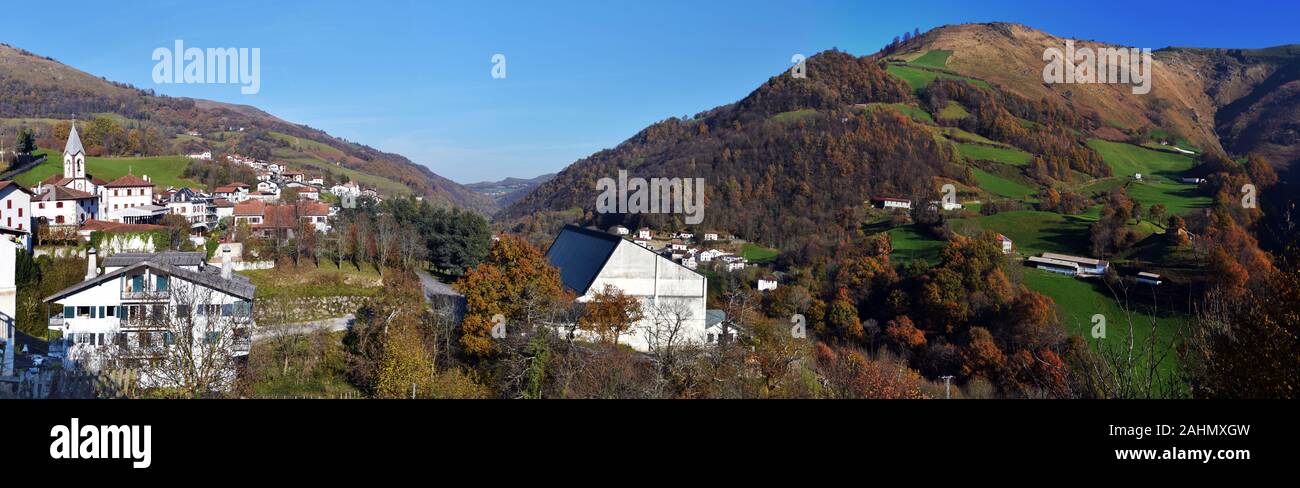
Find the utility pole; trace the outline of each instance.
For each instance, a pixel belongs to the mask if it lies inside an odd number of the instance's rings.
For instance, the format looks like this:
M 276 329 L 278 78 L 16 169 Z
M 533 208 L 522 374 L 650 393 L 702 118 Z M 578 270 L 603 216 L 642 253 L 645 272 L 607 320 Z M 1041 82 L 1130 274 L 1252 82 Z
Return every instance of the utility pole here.
M 951 375 L 946 375 L 941 377 L 945 382 L 945 387 L 946 399 L 951 399 L 951 380 L 955 377 Z

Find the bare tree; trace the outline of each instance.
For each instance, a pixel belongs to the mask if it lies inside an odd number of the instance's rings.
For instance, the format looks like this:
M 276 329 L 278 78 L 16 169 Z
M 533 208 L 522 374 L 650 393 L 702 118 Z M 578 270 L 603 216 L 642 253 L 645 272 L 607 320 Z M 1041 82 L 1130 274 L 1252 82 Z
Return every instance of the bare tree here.
M 230 296 L 202 285 L 180 280 L 171 280 L 169 288 L 137 294 L 138 303 L 121 307 L 122 327 L 124 331 L 116 334 L 111 344 L 97 349 L 97 355 L 105 369 L 127 369 L 135 372 L 141 386 L 148 388 L 172 389 L 187 397 L 202 397 L 229 391 L 235 380 L 239 358 L 246 355 L 251 345 L 252 313 L 248 302 L 232 300 Z
M 425 245 L 425 240 L 419 231 L 412 227 L 407 226 L 401 229 L 399 239 L 400 257 L 404 269 L 412 269 L 417 262 L 424 259 L 427 252 Z
M 378 265 L 381 271 L 391 263 L 394 253 L 398 247 L 398 243 L 401 235 L 401 229 L 400 225 L 392 215 L 385 215 L 380 218 L 379 226 L 377 226 L 375 235 L 377 247 L 377 253 Z
M 648 352 L 658 367 L 662 378 L 675 383 L 679 378 L 679 363 L 693 352 L 698 350 L 698 338 L 690 336 L 689 325 L 692 321 L 703 318 L 697 318 L 686 301 L 668 299 L 661 299 L 649 307 L 649 320 L 647 324 L 640 327 L 648 345 Z

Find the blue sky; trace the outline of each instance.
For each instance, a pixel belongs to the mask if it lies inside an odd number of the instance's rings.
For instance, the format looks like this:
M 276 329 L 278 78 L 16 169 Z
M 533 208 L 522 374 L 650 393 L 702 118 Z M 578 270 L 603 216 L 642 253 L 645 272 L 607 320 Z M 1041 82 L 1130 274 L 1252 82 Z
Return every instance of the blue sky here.
M 1260 47 L 1300 42 L 1299 2 L 1096 1 L 1086 2 L 966 1 L 699 1 L 445 2 L 372 0 L 364 2 L 223 2 L 139 1 L 121 9 L 104 2 L 26 2 L 22 19 L 9 19 L 0 30 L 0 41 L 51 57 L 95 75 L 168 94 L 251 104 L 285 119 L 406 156 L 453 180 L 464 182 L 552 173 L 584 156 L 615 145 L 654 121 L 698 112 L 738 100 L 769 77 L 787 68 L 792 53 L 809 55 L 832 47 L 867 55 L 903 31 L 962 22 L 1014 21 L 1060 35 L 1138 46 Z M 179 38 L 189 47 L 261 47 L 262 87 L 257 95 L 242 95 L 235 85 L 156 85 L 151 78 L 153 48 L 170 47 Z M 507 79 L 491 78 L 491 56 L 506 54 Z

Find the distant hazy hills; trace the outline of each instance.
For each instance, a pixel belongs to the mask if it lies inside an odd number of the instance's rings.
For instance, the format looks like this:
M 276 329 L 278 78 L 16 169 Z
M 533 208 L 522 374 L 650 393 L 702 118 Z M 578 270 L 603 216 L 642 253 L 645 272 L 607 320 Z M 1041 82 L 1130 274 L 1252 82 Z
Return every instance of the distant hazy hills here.
M 528 194 L 542 184 L 554 178 L 555 173 L 548 173 L 529 179 L 510 177 L 494 182 L 481 182 L 463 185 L 467 188 L 491 199 L 499 206 L 504 206 Z

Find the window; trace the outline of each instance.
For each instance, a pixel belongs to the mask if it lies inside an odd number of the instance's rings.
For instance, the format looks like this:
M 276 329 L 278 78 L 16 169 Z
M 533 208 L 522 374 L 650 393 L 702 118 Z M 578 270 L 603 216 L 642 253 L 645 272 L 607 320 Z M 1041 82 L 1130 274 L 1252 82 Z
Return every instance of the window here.
M 234 313 L 234 304 L 222 304 L 221 307 L 221 317 L 231 317 Z
M 117 306 L 108 306 L 106 309 L 107 317 L 116 317 L 117 315 Z
M 59 201 L 61 202 L 56 202 L 56 208 L 63 208 L 63 202 Z
M 75 308 L 70 306 L 64 306 L 64 318 L 75 318 Z
M 205 334 L 205 340 L 204 338 L 206 344 L 215 344 L 219 341 L 220 337 L 220 332 L 210 331 Z
M 163 340 L 164 344 L 169 346 L 173 344 L 173 334 L 170 332 L 163 332 Z
M 189 318 L 191 309 L 189 305 L 176 305 L 176 317 L 182 319 Z
M 89 317 L 93 318 L 92 313 L 92 307 L 86 306 L 77 306 L 76 309 L 76 316 L 81 317 Z
M 38 203 L 38 209 L 43 209 L 45 208 L 45 204 L 42 202 L 40 203 Z
M 136 293 L 139 293 L 143 291 L 144 275 L 136 275 L 131 278 L 130 290 Z
M 164 275 L 159 275 L 155 277 L 156 279 L 156 291 L 161 292 L 167 292 L 169 289 L 169 277 Z
M 18 210 L 18 217 L 21 218 L 24 216 L 24 209 L 20 208 Z

